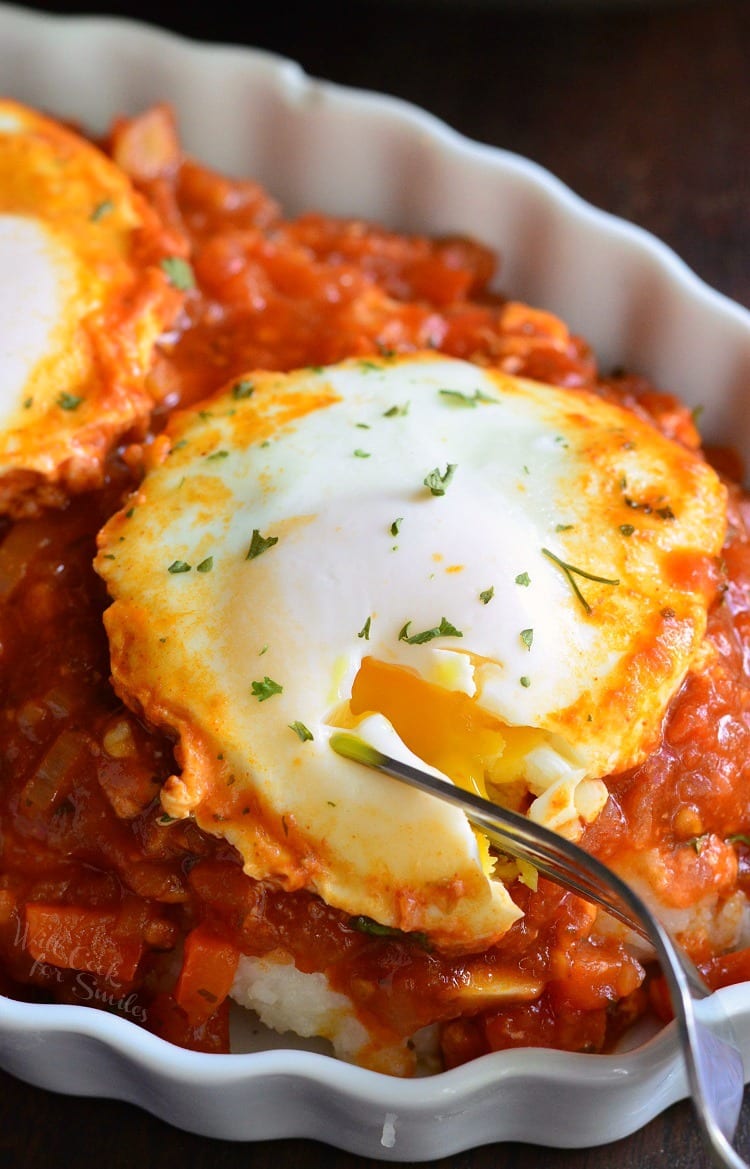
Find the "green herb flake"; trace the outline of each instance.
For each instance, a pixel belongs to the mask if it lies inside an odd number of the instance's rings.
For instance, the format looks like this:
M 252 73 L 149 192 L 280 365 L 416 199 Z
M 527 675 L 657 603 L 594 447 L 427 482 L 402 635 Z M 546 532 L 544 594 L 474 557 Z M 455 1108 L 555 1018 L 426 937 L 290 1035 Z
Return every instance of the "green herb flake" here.
M 408 415 L 410 404 L 409 400 L 407 402 L 401 405 L 395 405 L 384 412 L 383 417 L 390 418 L 404 416 Z
M 262 656 L 266 653 L 267 653 L 269 648 L 268 644 L 265 644 L 261 649 L 258 656 Z
M 632 524 L 623 524 L 619 526 L 619 530 L 624 536 L 629 537 L 633 535 L 636 529 Z
M 105 199 L 97 204 L 92 211 L 89 217 L 89 222 L 96 223 L 102 219 L 114 209 L 114 202 L 110 199 Z
M 171 285 L 179 291 L 187 291 L 195 288 L 196 284 L 194 273 L 191 265 L 186 259 L 176 256 L 169 256 L 162 259 L 160 265 Z
M 357 635 L 359 639 L 362 639 L 369 641 L 370 630 L 371 628 L 371 618 L 372 617 L 368 616 L 362 628 Z
M 725 842 L 731 845 L 735 845 L 739 844 L 744 846 L 750 848 L 750 835 L 739 833 L 730 835 L 725 838 Z
M 376 362 L 368 359 L 361 359 L 358 364 L 362 370 L 369 371 L 379 371 L 383 368 Z
M 533 629 L 528 628 L 521 631 L 520 638 L 527 650 L 530 650 L 533 643 L 533 638 L 534 636 Z
M 171 816 L 166 813 L 164 813 L 157 818 L 157 823 L 164 826 L 171 824 L 175 822 L 177 818 Z
M 531 687 L 531 682 L 528 676 L 521 676 L 519 680 L 522 687 L 527 688 Z
M 24 400 L 23 407 L 25 409 L 30 409 L 33 404 L 33 397 L 29 397 Z
M 250 545 L 245 560 L 253 560 L 278 543 L 278 536 L 262 537 L 258 529 L 254 529 L 252 535 Z
M 397 928 L 388 926 L 363 915 L 359 915 L 350 919 L 349 923 L 350 927 L 362 933 L 375 937 L 400 938 L 407 940 L 411 940 L 426 949 L 430 948 L 429 940 L 426 934 L 417 931 L 408 933 Z
M 613 586 L 619 586 L 619 579 L 606 578 L 591 573 L 563 561 L 548 549 L 542 548 L 541 553 L 562 569 L 575 595 L 588 615 L 592 612 L 592 608 L 583 595 L 575 579 L 575 575 L 594 582 Z
M 438 394 L 449 404 L 464 408 L 476 408 L 478 399 L 476 397 L 457 390 L 443 388 L 438 390 Z
M 174 560 L 167 570 L 170 574 L 181 574 L 191 571 L 191 565 L 183 560 Z
M 359 422 L 355 424 L 356 428 L 368 430 L 371 429 L 370 424 Z
M 559 533 L 573 529 L 574 525 L 570 523 L 566 524 L 558 523 L 555 528 L 555 531 Z
M 492 599 L 494 595 L 494 586 L 491 587 L 479 593 L 479 597 L 483 604 L 487 605 Z
M 134 515 L 135 509 L 136 508 L 132 507 L 126 511 L 125 514 L 125 518 L 130 519 Z
M 390 534 L 395 537 L 399 534 L 400 528 L 403 521 L 403 517 L 398 517 L 390 526 Z
M 56 400 L 57 405 L 62 409 L 66 411 L 75 411 L 83 401 L 83 397 L 72 394 L 66 391 L 62 391 L 58 396 Z
M 257 698 L 259 702 L 264 701 L 277 694 L 282 693 L 284 687 L 265 675 L 262 681 L 255 680 L 251 684 L 252 695 Z
M 231 392 L 233 400 L 242 400 L 251 397 L 254 392 L 255 387 L 253 382 L 247 379 L 241 379 L 233 385 Z
M 206 461 L 217 461 L 222 460 L 228 457 L 230 451 L 222 449 L 212 453 L 206 457 Z
M 197 564 L 196 571 L 200 573 L 207 573 L 211 571 L 213 567 L 213 556 L 209 556 Z
M 296 733 L 301 742 L 312 741 L 314 736 L 305 724 L 299 721 L 296 721 L 289 725 L 290 729 Z
M 452 480 L 458 465 L 448 463 L 446 469 L 445 473 L 441 475 L 439 468 L 435 468 L 424 478 L 423 483 L 430 491 L 433 496 L 439 497 L 445 495 L 448 486 Z
M 528 587 L 531 583 L 530 578 L 528 572 L 524 571 L 515 577 L 515 583 L 520 586 L 524 587 Z
M 354 457 L 365 459 L 370 458 L 371 456 L 370 452 L 367 452 L 360 448 L 356 448 L 353 453 Z
M 424 631 L 414 635 L 409 636 L 408 631 L 411 621 L 406 622 L 400 631 L 398 639 L 412 645 L 421 645 L 440 637 L 448 636 L 463 637 L 463 633 L 460 631 L 442 616 L 439 626 Z

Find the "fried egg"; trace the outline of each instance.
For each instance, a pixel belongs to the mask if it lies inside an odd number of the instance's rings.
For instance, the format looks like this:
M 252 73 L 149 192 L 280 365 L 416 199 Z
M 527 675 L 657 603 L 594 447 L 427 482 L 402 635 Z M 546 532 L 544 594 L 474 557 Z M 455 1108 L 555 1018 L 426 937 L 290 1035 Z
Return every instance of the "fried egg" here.
M 165 783 L 161 801 L 169 817 L 190 817 L 240 850 L 247 874 L 283 888 L 312 890 L 333 906 L 399 930 L 424 932 L 445 951 L 472 951 L 496 941 L 521 914 L 511 895 L 513 880 L 531 877 L 495 859 L 461 812 L 335 755 L 328 744 L 333 727 L 354 727 L 371 742 L 574 838 L 599 814 L 608 796 L 602 777 L 637 764 L 657 745 L 667 704 L 705 652 L 704 633 L 725 526 L 725 489 L 705 462 L 627 411 L 584 391 L 563 390 L 428 353 L 284 373 L 252 372 L 209 401 L 173 418 L 140 489 L 102 531 L 96 565 L 114 602 L 105 615 L 115 686 L 129 706 L 176 734 L 181 772 Z
M 35 512 L 40 504 L 61 505 L 69 493 L 98 485 L 104 458 L 116 437 L 146 422 L 153 404 L 144 384 L 155 341 L 178 311 L 182 296 L 171 280 L 167 236 L 155 214 L 134 189 L 128 177 L 96 147 L 54 121 L 12 101 L 0 100 L 0 379 L 0 512 L 18 516 Z

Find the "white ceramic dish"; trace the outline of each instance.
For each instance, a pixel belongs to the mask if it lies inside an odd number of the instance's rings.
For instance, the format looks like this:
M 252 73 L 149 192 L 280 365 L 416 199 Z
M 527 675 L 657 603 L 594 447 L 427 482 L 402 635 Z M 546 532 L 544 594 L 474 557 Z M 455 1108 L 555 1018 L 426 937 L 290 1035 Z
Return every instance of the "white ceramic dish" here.
M 243 48 L 205 47 L 133 23 L 101 18 L 56 18 L 0 5 L 0 76 L 5 93 L 103 131 L 112 116 L 165 100 L 175 105 L 186 148 L 203 161 L 232 173 L 260 178 L 291 213 L 306 208 L 378 219 L 398 229 L 470 233 L 503 253 L 502 285 L 515 296 L 556 312 L 593 344 L 603 364 L 624 364 L 705 408 L 703 427 L 710 439 L 730 438 L 750 457 L 750 417 L 742 393 L 750 383 L 750 314 L 706 286 L 667 248 L 645 232 L 591 208 L 545 171 L 520 157 L 467 141 L 427 114 L 401 102 L 312 81 L 294 63 Z M 39 1086 L 69 1093 L 110 1096 L 136 1103 L 182 1128 L 236 1141 L 298 1136 L 317 1138 L 365 1156 L 402 1161 L 432 1159 L 496 1140 L 520 1140 L 563 1147 L 594 1145 L 625 1137 L 687 1092 L 672 1027 L 622 1055 L 594 1056 L 527 1050 L 494 1054 L 430 1079 L 404 1082 L 338 1063 L 327 1055 L 296 1049 L 261 1035 L 238 1043 L 263 1049 L 218 1057 L 186 1052 L 153 1037 L 122 1017 L 79 1006 L 17 1004 L 0 996 L 0 1065 Z M 720 991 L 750 1064 L 750 985 Z

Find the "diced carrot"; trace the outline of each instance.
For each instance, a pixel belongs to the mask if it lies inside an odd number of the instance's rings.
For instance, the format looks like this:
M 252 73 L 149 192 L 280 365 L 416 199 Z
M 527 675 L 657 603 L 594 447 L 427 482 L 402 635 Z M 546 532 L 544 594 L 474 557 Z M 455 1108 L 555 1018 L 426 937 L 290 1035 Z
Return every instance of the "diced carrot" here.
M 750 947 L 724 955 L 719 955 L 701 964 L 701 970 L 709 986 L 714 990 L 750 979 Z
M 178 1004 L 185 1012 L 191 1025 L 195 1027 L 205 1022 L 225 1000 L 231 988 L 239 957 L 239 951 L 231 944 L 219 936 L 204 923 L 191 930 L 185 941 L 183 966 L 175 988 L 175 998 Z
M 64 968 L 91 972 L 122 983 L 134 978 L 143 948 L 140 932 L 122 930 L 120 916 L 117 912 L 72 906 L 36 903 L 26 905 L 26 949 L 36 961 Z

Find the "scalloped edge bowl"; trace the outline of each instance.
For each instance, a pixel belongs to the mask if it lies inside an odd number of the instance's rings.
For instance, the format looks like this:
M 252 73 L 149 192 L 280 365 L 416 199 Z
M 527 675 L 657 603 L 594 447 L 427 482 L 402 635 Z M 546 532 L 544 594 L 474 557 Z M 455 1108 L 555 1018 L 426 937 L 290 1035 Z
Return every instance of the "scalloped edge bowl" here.
M 165 100 L 175 107 L 185 147 L 198 159 L 232 174 L 258 178 L 292 214 L 307 208 L 372 219 L 406 231 L 469 233 L 502 255 L 501 284 L 515 296 L 556 313 L 592 344 L 602 363 L 625 365 L 704 409 L 703 427 L 710 441 L 728 440 L 750 457 L 750 415 L 743 398 L 750 381 L 750 313 L 707 286 L 666 246 L 641 229 L 591 207 L 539 166 L 516 155 L 471 142 L 429 114 L 400 100 L 315 81 L 291 61 L 252 49 L 200 44 L 130 21 L 98 17 L 56 17 L 0 4 L 0 77 L 6 94 L 103 132 L 112 117 Z M 178 1127 L 212 1137 L 244 1141 L 289 1137 L 310 1137 L 358 1154 L 386 1160 L 430 1160 L 493 1141 L 515 1140 L 560 1147 L 585 1147 L 628 1136 L 688 1091 L 673 1026 L 628 1051 L 605 1057 L 526 1049 L 497 1053 L 433 1077 L 405 1082 L 340 1063 L 328 1055 L 284 1045 L 287 1040 L 258 1033 L 243 1053 L 215 1057 L 175 1048 L 119 1016 L 81 1006 L 23 1004 L 0 996 L 0 1065 L 23 1080 L 64 1093 L 118 1098 L 139 1105 Z M 747 983 L 718 992 L 750 1062 L 750 991 Z

